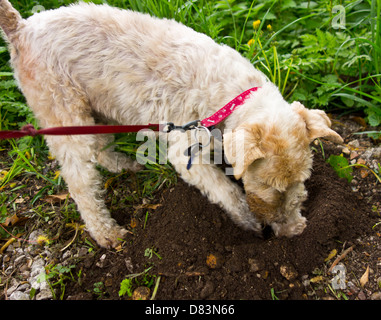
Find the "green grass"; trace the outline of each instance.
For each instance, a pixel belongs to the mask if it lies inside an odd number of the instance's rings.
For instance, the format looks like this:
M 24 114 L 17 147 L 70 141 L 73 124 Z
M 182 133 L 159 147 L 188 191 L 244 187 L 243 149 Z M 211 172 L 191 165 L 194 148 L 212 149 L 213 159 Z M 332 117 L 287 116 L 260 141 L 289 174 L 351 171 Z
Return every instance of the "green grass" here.
M 381 125 L 381 0 L 328 0 L 316 1 L 272 0 L 250 1 L 218 0 L 108 0 L 110 5 L 147 13 L 156 16 L 174 19 L 200 32 L 207 34 L 218 42 L 231 46 L 251 61 L 254 66 L 265 73 L 271 81 L 275 83 L 288 101 L 298 100 L 310 108 L 321 108 L 327 111 L 343 114 L 362 112 L 371 126 Z M 22 192 L 25 187 L 24 180 L 29 177 L 42 182 L 45 187 L 32 197 L 33 204 L 46 195 L 55 193 L 65 188 L 64 181 L 47 167 L 50 162 L 46 145 L 41 137 L 4 141 L 0 141 L 0 151 L 5 150 L 9 154 L 0 160 L 0 185 L 1 199 L 0 221 L 15 213 L 15 202 L 10 200 L 12 194 Z M 16 129 L 27 123 L 37 124 L 15 82 L 9 63 L 9 55 L 3 40 L 0 44 L 0 130 Z M 149 197 L 160 188 L 176 182 L 176 174 L 169 164 L 157 164 L 161 151 L 157 143 L 155 157 L 146 163 L 144 170 L 138 173 L 136 184 L 137 191 L 126 198 L 126 205 L 138 198 Z M 10 0 L 25 18 L 42 9 L 51 9 L 74 2 L 69 0 L 42 0 L 38 1 Z M 146 155 L 137 153 L 142 142 L 137 142 L 134 135 L 119 135 L 115 143 L 118 149 L 133 157 Z M 345 9 L 345 29 L 333 29 L 333 21 L 337 19 L 334 7 L 341 4 Z M 103 3 L 98 0 L 94 3 Z

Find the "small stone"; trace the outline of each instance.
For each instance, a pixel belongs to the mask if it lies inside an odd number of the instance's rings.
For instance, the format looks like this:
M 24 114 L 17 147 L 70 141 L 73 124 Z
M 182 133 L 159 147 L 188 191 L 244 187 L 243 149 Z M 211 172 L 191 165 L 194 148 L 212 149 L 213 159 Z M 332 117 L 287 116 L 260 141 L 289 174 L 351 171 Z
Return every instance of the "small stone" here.
M 17 283 L 15 284 L 9 288 L 7 290 L 7 295 L 11 295 L 18 289 L 19 285 L 19 283 Z
M 223 263 L 223 259 L 221 255 L 217 253 L 215 254 L 209 254 L 206 260 L 206 263 L 209 268 L 213 269 L 217 269 L 222 267 Z
M 290 281 L 295 280 L 298 275 L 297 271 L 295 269 L 292 265 L 288 264 L 286 265 L 282 265 L 280 268 L 280 272 L 283 277 Z
M 373 300 L 381 300 L 381 292 L 375 292 L 371 295 L 370 299 Z
M 106 265 L 105 264 L 106 254 L 103 254 L 100 258 L 98 262 L 96 264 L 97 267 L 102 268 Z
M 360 155 L 355 151 L 351 151 L 350 156 L 350 160 L 352 160 L 358 157 Z
M 53 295 L 50 289 L 43 289 L 45 290 L 40 290 L 40 291 L 36 296 L 36 300 L 45 300 L 52 299 L 53 297 Z
M 252 272 L 256 272 L 262 269 L 261 262 L 256 259 L 249 258 L 248 261 L 250 267 L 249 271 Z
M 369 175 L 369 171 L 365 169 L 361 169 L 360 172 L 361 179 L 362 177 L 363 179 L 367 177 Z
M 209 297 L 214 291 L 214 286 L 213 282 L 209 281 L 207 281 L 205 285 L 201 291 L 200 296 L 201 299 L 205 299 Z
M 16 291 L 14 292 L 10 295 L 9 300 L 30 300 L 29 294 L 26 293 L 21 291 Z
M 89 252 L 88 248 L 84 247 L 83 247 L 79 249 L 78 252 L 78 257 L 85 257 Z
M 29 268 L 27 263 L 24 264 L 19 267 L 19 271 L 22 273 L 27 272 L 29 272 L 30 268 Z
M 66 250 L 68 251 L 65 251 L 62 255 L 61 259 L 64 260 L 65 260 L 71 257 L 72 256 L 72 252 L 70 250 Z
M 14 261 L 14 265 L 17 266 L 23 263 L 24 262 L 26 262 L 26 257 L 25 255 L 21 255 L 17 257 Z
M 303 280 L 302 284 L 304 285 L 302 286 L 308 287 L 310 284 L 310 280 L 309 279 L 305 279 L 306 280 Z
M 349 146 L 352 148 L 358 148 L 360 147 L 360 143 L 358 139 L 356 139 L 354 140 L 349 142 L 348 145 Z
M 44 264 L 45 266 L 45 263 L 43 259 L 41 258 L 34 261 L 31 266 L 31 277 L 35 277 L 39 275 L 41 272 L 45 271 Z
M 367 161 L 361 158 L 360 157 L 357 161 L 357 164 L 366 165 L 367 162 L 365 162 Z
M 12 266 L 10 266 L 3 272 L 7 275 L 11 275 L 14 271 L 14 267 Z
M 360 300 L 366 300 L 366 296 L 364 292 L 361 290 L 358 295 L 357 298 Z
M 148 300 L 150 296 L 150 289 L 147 287 L 142 286 L 135 289 L 132 296 L 132 300 Z
M 29 283 L 23 283 L 25 284 L 21 284 L 18 288 L 17 287 L 18 291 L 24 291 L 24 292 L 30 289 L 30 287 L 31 287 Z
M 3 260 L 4 265 L 5 263 L 9 263 L 9 262 L 11 259 L 9 255 L 4 255 Z
M 132 262 L 130 258 L 129 258 L 125 259 L 126 270 L 127 269 L 129 273 L 133 273 L 133 268 L 134 270 Z

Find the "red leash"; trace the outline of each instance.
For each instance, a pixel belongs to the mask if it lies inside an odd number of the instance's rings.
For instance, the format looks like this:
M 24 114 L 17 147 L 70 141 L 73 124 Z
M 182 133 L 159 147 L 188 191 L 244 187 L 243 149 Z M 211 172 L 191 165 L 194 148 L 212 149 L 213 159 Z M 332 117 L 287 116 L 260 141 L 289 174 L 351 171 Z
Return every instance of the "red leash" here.
M 26 125 L 19 130 L 0 131 L 0 140 L 3 139 L 20 138 L 25 136 L 48 135 L 73 135 L 96 134 L 105 134 L 120 133 L 137 132 L 141 130 L 146 129 L 157 131 L 169 132 L 173 130 L 192 130 L 200 126 L 206 128 L 214 126 L 222 121 L 231 114 L 238 106 L 242 105 L 252 92 L 258 91 L 258 87 L 254 87 L 242 93 L 216 112 L 211 116 L 203 120 L 198 120 L 192 121 L 182 126 L 176 126 L 172 123 L 161 124 L 135 125 L 106 125 L 84 126 L 78 126 L 56 127 L 48 128 L 37 130 L 30 124 Z
M 73 135 L 96 134 L 126 133 L 129 132 L 137 132 L 144 129 L 148 129 L 156 131 L 159 131 L 160 126 L 159 124 L 139 125 L 105 125 L 83 126 L 78 126 L 56 127 L 37 130 L 32 124 L 27 124 L 19 130 L 4 131 L 0 131 L 0 139 L 20 138 L 25 136 L 50 135 Z

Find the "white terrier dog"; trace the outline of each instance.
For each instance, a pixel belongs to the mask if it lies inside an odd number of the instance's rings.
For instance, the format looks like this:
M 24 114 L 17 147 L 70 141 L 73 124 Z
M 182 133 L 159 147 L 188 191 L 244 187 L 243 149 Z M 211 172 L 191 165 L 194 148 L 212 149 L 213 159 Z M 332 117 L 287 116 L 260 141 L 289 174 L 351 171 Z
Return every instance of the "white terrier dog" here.
M 189 171 L 186 167 L 189 158 L 183 152 L 188 146 L 188 134 L 176 130 L 169 133 L 168 159 L 186 182 L 197 187 L 211 202 L 219 204 L 239 226 L 260 233 L 261 223 L 270 224 L 277 235 L 293 236 L 302 233 L 307 221 L 300 213 L 301 202 L 307 197 L 303 183 L 310 175 L 312 160 L 309 144 L 316 138 L 325 137 L 341 143 L 341 137 L 330 129 L 330 121 L 323 111 L 305 109 L 299 102 L 287 103 L 273 84 L 247 60 L 230 47 L 217 44 L 210 38 L 172 20 L 158 19 L 148 15 L 115 8 L 105 5 L 79 4 L 39 13 L 24 20 L 7 0 L 0 0 L 0 25 L 8 41 L 15 77 L 41 127 L 94 125 L 99 117 L 111 123 L 138 125 L 166 121 L 183 124 L 192 120 L 207 118 L 228 102 L 249 88 L 258 87 L 228 118 L 216 127 L 224 132 L 223 143 L 227 160 L 233 165 L 235 178 L 243 178 L 245 193 L 213 164 L 195 163 Z M 114 172 L 124 169 L 137 170 L 141 167 L 125 156 L 103 147 L 110 142 L 105 135 L 83 135 L 79 136 L 46 136 L 50 151 L 60 162 L 63 176 L 91 235 L 101 246 L 112 247 L 118 245 L 118 239 L 125 237 L 126 231 L 112 219 L 102 197 L 100 176 L 95 166 L 96 162 Z

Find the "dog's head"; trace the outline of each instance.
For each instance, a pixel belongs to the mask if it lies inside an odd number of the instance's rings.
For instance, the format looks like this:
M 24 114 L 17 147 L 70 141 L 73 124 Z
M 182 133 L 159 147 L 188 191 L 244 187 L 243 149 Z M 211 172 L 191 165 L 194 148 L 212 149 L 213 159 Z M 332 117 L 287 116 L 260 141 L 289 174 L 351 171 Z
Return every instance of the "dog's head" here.
M 260 123 L 256 122 L 252 123 L 248 122 L 242 124 L 232 131 L 224 133 L 224 148 L 226 157 L 233 167 L 235 179 L 242 178 L 247 196 L 248 203 L 251 210 L 261 222 L 268 224 L 275 222 L 283 223 L 293 210 L 300 210 L 301 204 L 306 199 L 306 192 L 304 186 L 304 181 L 309 178 L 312 166 L 312 155 L 309 145 L 315 139 L 321 137 L 341 143 L 343 139 L 330 128 L 331 122 L 325 112 L 318 110 L 308 110 L 300 102 L 293 102 L 288 108 L 288 113 L 281 115 L 276 119 L 269 119 Z

